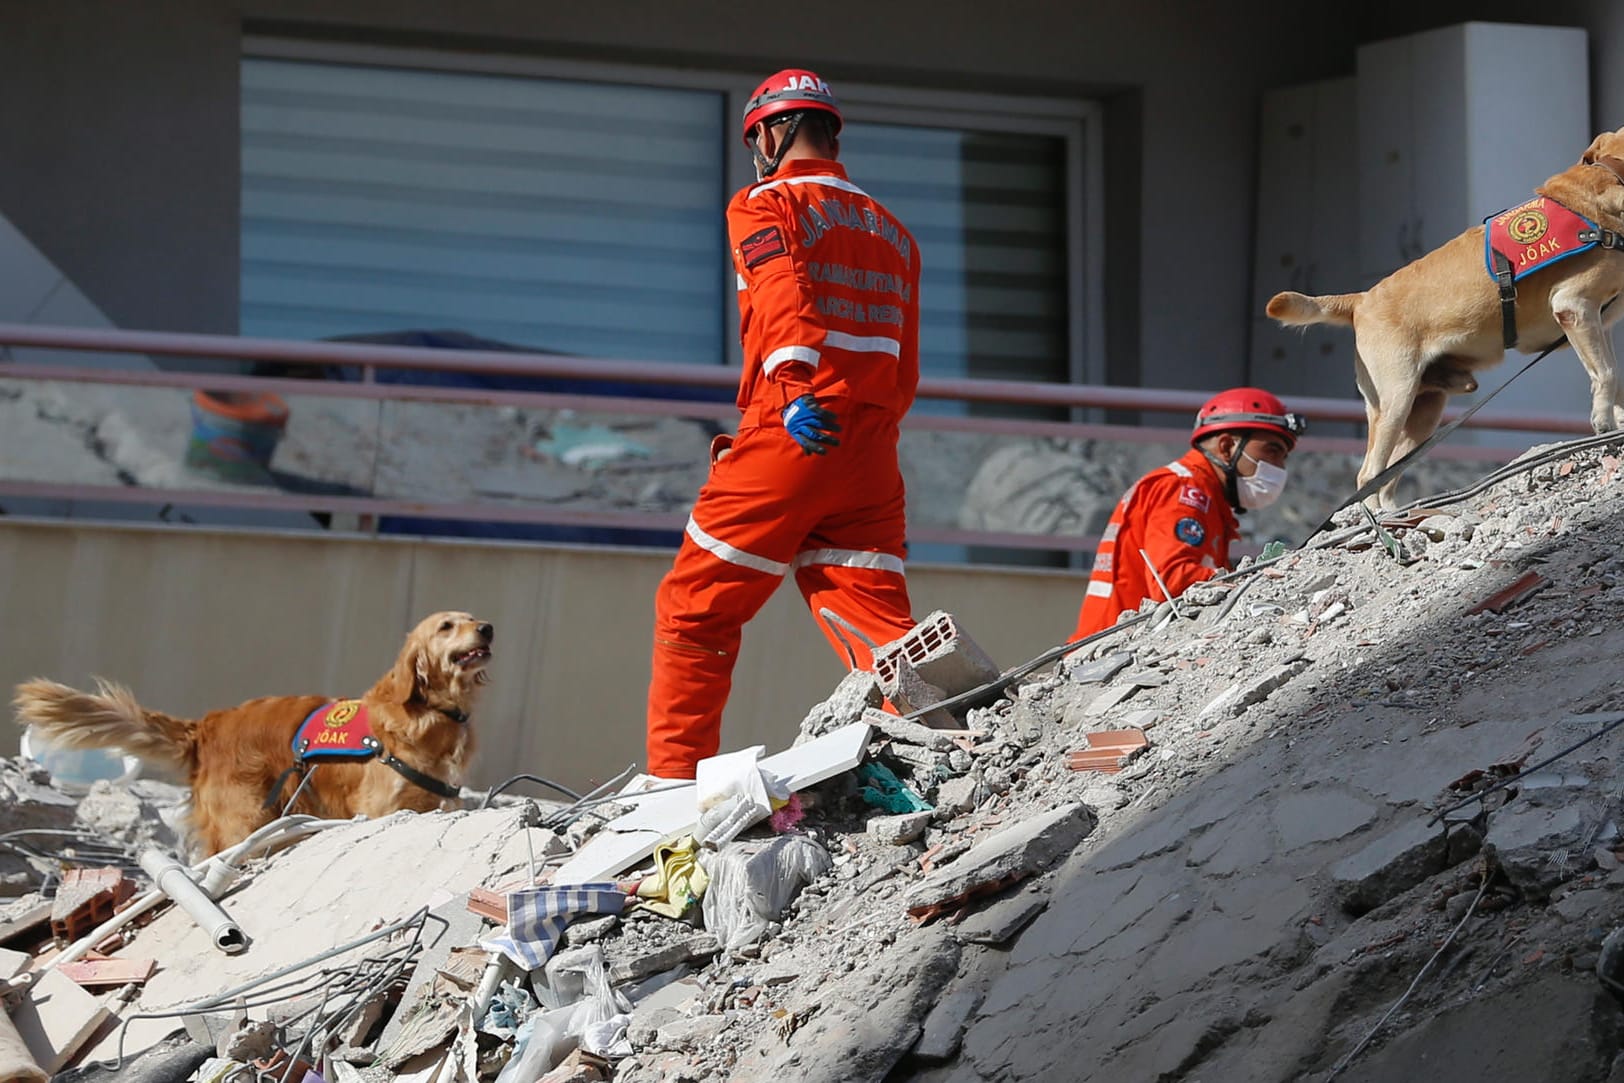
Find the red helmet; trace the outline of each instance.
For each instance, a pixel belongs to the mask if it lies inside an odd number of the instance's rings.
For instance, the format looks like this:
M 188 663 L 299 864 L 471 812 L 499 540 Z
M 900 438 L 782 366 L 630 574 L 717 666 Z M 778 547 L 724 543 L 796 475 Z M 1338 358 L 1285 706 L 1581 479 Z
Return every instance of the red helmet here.
M 1282 401 L 1269 392 L 1258 388 L 1244 387 L 1226 390 L 1212 397 L 1199 409 L 1191 438 L 1192 446 L 1206 436 L 1221 432 L 1237 430 L 1266 431 L 1281 435 L 1290 447 L 1294 447 L 1297 439 L 1306 429 L 1306 421 L 1299 415 L 1289 412 Z
M 754 91 L 746 106 L 743 122 L 743 138 L 748 143 L 751 130 L 759 123 L 785 113 L 807 110 L 819 110 L 832 115 L 838 132 L 843 121 L 836 98 L 826 82 L 815 73 L 804 69 L 786 69 L 771 76 Z

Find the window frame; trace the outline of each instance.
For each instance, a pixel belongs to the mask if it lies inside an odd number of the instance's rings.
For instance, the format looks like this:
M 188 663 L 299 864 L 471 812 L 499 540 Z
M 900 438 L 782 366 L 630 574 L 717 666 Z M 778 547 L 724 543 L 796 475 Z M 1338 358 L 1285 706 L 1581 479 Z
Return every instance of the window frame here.
M 1103 146 L 1102 109 L 1095 101 L 843 82 L 838 83 L 844 116 L 853 121 L 995 131 L 1057 137 L 1065 141 L 1066 237 L 1068 356 L 1066 368 L 1071 383 L 1105 383 Z M 485 53 L 244 34 L 239 60 L 271 59 L 414 69 L 462 74 L 561 79 L 719 93 L 723 108 L 723 203 L 733 191 L 755 180 L 752 160 L 736 130 L 747 98 L 749 76 L 735 71 L 663 68 L 658 66 L 500 53 Z M 736 369 L 742 366 L 735 304 L 724 303 L 720 314 L 725 355 L 719 362 Z M 736 275 L 725 257 L 720 268 L 724 298 L 733 297 Z

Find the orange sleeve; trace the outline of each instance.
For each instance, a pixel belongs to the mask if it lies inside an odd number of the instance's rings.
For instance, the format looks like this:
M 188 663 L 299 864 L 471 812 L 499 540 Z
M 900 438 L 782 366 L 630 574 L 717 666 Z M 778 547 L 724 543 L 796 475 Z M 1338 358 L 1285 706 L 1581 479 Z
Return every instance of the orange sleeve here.
M 1186 489 L 1195 488 L 1188 480 L 1172 475 L 1163 475 L 1147 481 L 1141 494 L 1144 549 L 1174 598 L 1193 584 L 1212 578 L 1227 569 L 1217 566 L 1217 554 L 1224 543 L 1225 524 L 1222 511 L 1209 496 L 1205 510 L 1181 500 Z M 1117 553 L 1117 560 L 1145 561 L 1140 553 Z
M 761 375 L 783 388 L 782 405 L 810 391 L 812 376 L 820 359 L 826 328 L 815 303 L 811 280 L 796 244 L 794 227 L 780 199 L 770 192 L 750 199 L 745 192 L 729 206 L 727 217 L 729 238 L 736 270 L 749 294 L 750 326 L 741 328 L 747 369 L 759 364 Z

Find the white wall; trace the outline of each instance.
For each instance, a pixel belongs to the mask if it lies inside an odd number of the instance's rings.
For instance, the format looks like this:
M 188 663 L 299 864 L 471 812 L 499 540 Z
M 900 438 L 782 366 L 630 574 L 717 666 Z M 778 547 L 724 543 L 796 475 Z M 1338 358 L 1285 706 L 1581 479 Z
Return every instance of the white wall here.
M 671 557 L 657 552 L 225 532 L 0 519 L 0 610 L 13 618 L 0 623 L 0 689 L 37 675 L 83 686 L 96 674 L 128 684 L 146 706 L 185 716 L 271 694 L 357 695 L 391 663 L 408 628 L 436 609 L 466 609 L 496 625 L 494 679 L 474 723 L 480 744 L 473 782 L 484 785 L 522 771 L 582 785 L 642 761 L 654 590 Z M 790 585 L 780 591 L 747 630 L 724 726 L 724 747 L 788 745 L 808 708 L 828 695 L 844 672 Z M 1003 669 L 1025 660 L 1070 636 L 1085 580 L 1076 573 L 919 567 L 909 571 L 916 616 L 947 608 Z M 15 730 L 0 737 L 0 751 L 15 749 Z

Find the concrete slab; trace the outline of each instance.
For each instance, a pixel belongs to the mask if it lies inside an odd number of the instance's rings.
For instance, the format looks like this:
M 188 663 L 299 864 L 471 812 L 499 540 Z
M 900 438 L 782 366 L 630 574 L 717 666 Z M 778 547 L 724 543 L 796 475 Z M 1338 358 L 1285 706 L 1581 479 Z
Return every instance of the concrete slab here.
M 1009 897 L 995 901 L 970 916 L 953 928 L 954 935 L 962 942 L 995 946 L 1004 944 L 1021 931 L 1050 905 L 1048 892 L 1034 892 L 1021 888 Z
M 1274 807 L 1273 818 L 1275 831 L 1282 850 L 1288 851 L 1311 843 L 1328 841 L 1342 837 L 1370 823 L 1378 812 L 1376 805 L 1340 791 L 1317 789 L 1283 794 Z
M 909 908 L 928 906 L 944 902 L 974 888 L 1012 876 L 1040 871 L 1066 855 L 1092 831 L 1096 821 L 1090 809 L 1081 802 L 1074 802 L 992 834 L 973 846 L 959 858 L 912 887 L 904 898 Z
M 949 1060 L 957 1053 L 970 1017 L 983 997 L 978 989 L 962 988 L 953 991 L 937 1002 L 925 1019 L 919 1040 L 912 1051 L 912 1056 L 925 1063 L 938 1064 Z
M 527 863 L 520 828 L 524 811 L 517 808 L 426 814 L 404 813 L 329 829 L 273 856 L 220 902 L 244 928 L 250 947 L 238 956 L 221 955 L 194 921 L 177 909 L 165 910 L 139 933 L 124 953 L 159 959 L 160 967 L 131 1008 L 131 1012 L 172 1010 L 255 979 L 361 937 L 383 924 L 412 914 L 441 886 L 494 886 L 511 880 Z M 178 1024 L 166 1020 L 156 1035 L 137 1022 L 131 1026 L 126 1053 L 145 1050 Z M 375 943 L 322 964 L 337 967 L 380 947 Z M 113 1038 L 94 1049 L 95 1056 L 111 1056 Z
M 1333 886 L 1342 905 L 1353 913 L 1366 912 L 1444 869 L 1447 857 L 1447 842 L 1441 826 L 1429 827 L 1423 818 L 1418 817 L 1402 823 L 1336 864 L 1331 871 Z
M 27 995 L 11 1012 L 11 1021 L 35 1063 L 45 1072 L 54 1074 L 62 1069 L 106 1018 L 108 1013 L 101 999 L 91 994 L 60 972 L 53 970 L 45 973 L 33 984 Z M 172 1021 L 168 1029 L 173 1030 L 175 1025 Z

